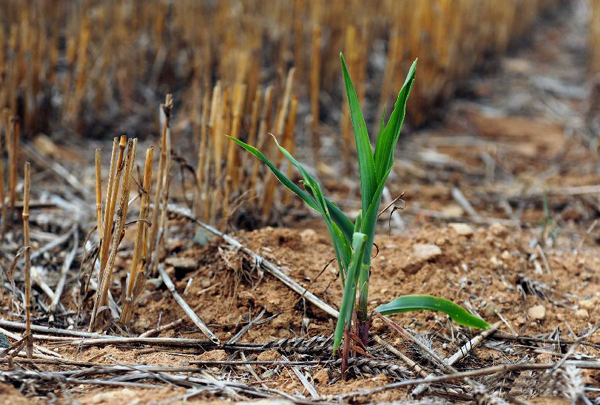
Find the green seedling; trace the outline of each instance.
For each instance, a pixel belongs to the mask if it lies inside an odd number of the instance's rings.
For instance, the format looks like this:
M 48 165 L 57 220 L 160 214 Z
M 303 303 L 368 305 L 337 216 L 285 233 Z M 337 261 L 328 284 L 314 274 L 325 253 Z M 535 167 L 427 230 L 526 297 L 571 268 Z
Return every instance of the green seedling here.
M 385 184 L 393 166 L 395 150 L 406 113 L 406 104 L 415 79 L 416 61 L 412 64 L 405 82 L 398 96 L 392 113 L 386 125 L 383 117 L 373 153 L 363 114 L 344 59 L 340 53 L 344 79 L 355 137 L 361 190 L 361 210 L 354 223 L 332 202 L 324 196 L 320 185 L 289 152 L 275 141 L 282 154 L 295 166 L 302 176 L 301 188 L 282 173 L 267 157 L 254 147 L 232 137 L 232 140 L 266 164 L 282 184 L 302 198 L 308 206 L 321 214 L 331 236 L 340 278 L 344 290 L 334 337 L 333 352 L 337 351 L 344 339 L 344 351 L 342 358 L 346 361 L 349 350 L 360 352 L 366 348 L 371 317 L 368 311 L 368 291 L 371 266 L 371 255 L 379 209 Z M 453 302 L 428 295 L 405 295 L 374 309 L 383 315 L 420 310 L 433 310 L 445 313 L 456 323 L 475 328 L 486 328 L 490 325 Z

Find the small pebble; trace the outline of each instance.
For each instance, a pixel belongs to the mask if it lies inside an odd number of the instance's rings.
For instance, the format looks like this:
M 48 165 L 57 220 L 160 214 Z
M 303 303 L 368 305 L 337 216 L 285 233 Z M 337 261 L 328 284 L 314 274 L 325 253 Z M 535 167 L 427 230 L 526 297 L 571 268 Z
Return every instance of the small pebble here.
M 542 305 L 537 305 L 528 309 L 528 315 L 533 319 L 539 320 L 543 320 L 545 318 L 546 314 L 546 310 L 544 306 Z
M 317 232 L 312 229 L 304 229 L 300 234 L 300 236 L 303 242 L 307 244 L 317 243 L 319 239 L 319 234 L 318 236 Z
M 416 258 L 422 260 L 429 260 L 439 256 L 443 253 L 439 246 L 431 244 L 415 244 L 413 247 L 413 253 Z
M 490 318 L 495 315 L 497 314 L 495 313 L 500 311 L 499 310 L 497 306 L 492 303 L 489 303 L 484 309 L 484 313 L 486 317 Z
M 473 235 L 474 231 L 472 227 L 467 224 L 461 223 L 451 223 L 447 226 L 455 231 L 458 235 L 465 236 L 469 236 Z
M 460 205 L 456 204 L 450 204 L 442 208 L 442 213 L 447 216 L 452 217 L 459 217 L 463 216 L 464 212 L 464 210 Z
M 170 257 L 165 259 L 165 263 L 177 269 L 184 270 L 194 270 L 198 268 L 198 264 L 197 260 L 191 258 L 175 257 Z
M 575 316 L 578 318 L 584 319 L 588 319 L 589 317 L 589 312 L 585 309 L 580 309 L 575 312 Z
M 217 236 L 211 232 L 210 232 L 202 227 L 198 227 L 198 228 L 194 237 L 193 242 L 197 245 L 203 246 L 204 247 L 211 243 L 209 242 Z

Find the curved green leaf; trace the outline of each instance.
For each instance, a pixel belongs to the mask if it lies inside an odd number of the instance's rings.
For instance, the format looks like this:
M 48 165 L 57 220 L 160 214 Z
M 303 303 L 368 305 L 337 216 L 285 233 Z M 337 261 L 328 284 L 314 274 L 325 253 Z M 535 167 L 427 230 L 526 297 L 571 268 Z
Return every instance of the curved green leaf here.
M 417 63 L 415 59 L 410 69 L 405 82 L 399 93 L 389 120 L 384 130 L 378 135 L 374 155 L 374 161 L 377 179 L 377 182 L 381 182 L 386 172 L 393 164 L 394 153 L 399 137 L 406 113 L 406 104 L 415 80 L 415 74 Z
M 284 174 L 261 152 L 253 146 L 249 145 L 242 141 L 228 135 L 228 138 L 236 143 L 256 157 L 268 166 L 279 181 L 289 189 L 301 197 L 310 208 L 319 211 L 316 203 L 310 195 L 301 189 Z
M 464 308 L 448 300 L 427 295 L 404 295 L 386 304 L 381 305 L 374 310 L 383 315 L 420 310 L 430 310 L 439 311 L 447 314 L 455 322 L 465 326 L 483 329 L 489 328 L 490 324 L 478 317 L 471 314 Z
M 352 222 L 340 209 L 336 204 L 329 200 L 330 199 L 325 198 L 325 202 L 333 220 L 338 226 L 345 236 L 348 241 L 352 240 L 353 230 L 353 226 Z
M 345 278 L 345 272 L 350 264 L 351 251 L 350 246 L 350 241 L 334 220 L 329 210 L 329 206 L 333 206 L 337 209 L 333 203 L 328 203 L 317 180 L 309 174 L 299 162 L 283 147 L 278 143 L 275 137 L 273 137 L 278 148 L 291 163 L 296 167 L 303 177 L 305 186 L 312 196 L 317 205 L 317 209 L 321 214 L 328 228 L 333 243 L 342 283 L 344 286 Z
M 244 142 L 232 137 L 228 137 L 233 141 L 255 156 L 268 166 L 280 182 L 303 199 L 310 207 L 320 213 L 325 221 L 331 236 L 341 281 L 343 287 L 345 282 L 346 274 L 351 258 L 351 250 L 350 241 L 352 234 L 354 225 L 337 206 L 326 198 L 324 196 L 317 181 L 311 176 L 306 171 L 288 152 L 275 141 L 278 147 L 288 160 L 296 166 L 303 176 L 308 193 L 301 189 L 284 174 L 261 152 L 256 148 Z

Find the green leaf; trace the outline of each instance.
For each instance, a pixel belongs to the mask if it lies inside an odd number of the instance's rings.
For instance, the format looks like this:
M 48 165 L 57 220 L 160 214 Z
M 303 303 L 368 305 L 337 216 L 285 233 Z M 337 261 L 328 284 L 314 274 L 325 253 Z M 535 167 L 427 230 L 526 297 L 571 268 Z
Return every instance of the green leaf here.
M 382 181 L 382 177 L 393 164 L 394 153 L 399 137 L 406 113 L 406 104 L 415 80 L 415 74 L 417 63 L 415 59 L 410 69 L 405 82 L 398 95 L 393 111 L 387 124 L 383 132 L 379 134 L 376 144 L 374 158 L 375 169 L 378 183 Z
M 241 141 L 235 138 L 227 136 L 232 140 L 266 164 L 282 184 L 298 195 L 314 210 L 319 211 L 314 200 L 305 192 L 289 179 L 263 154 L 256 148 Z M 328 210 L 332 218 L 346 237 L 348 242 L 352 239 L 353 227 L 353 223 L 339 208 L 336 204 L 323 196 Z M 285 151 L 284 155 L 290 155 L 288 151 L 284 149 L 278 144 L 277 140 L 273 137 L 279 149 Z M 316 182 L 316 180 L 303 169 L 307 177 Z M 296 163 L 292 162 L 297 167 L 301 165 L 292 158 Z
M 489 328 L 490 324 L 478 317 L 471 314 L 464 308 L 448 300 L 427 295 L 404 295 L 386 304 L 381 305 L 374 310 L 383 315 L 420 310 L 430 310 L 439 311 L 447 314 L 455 322 L 465 326 L 483 329 Z
M 303 199 L 307 205 L 311 208 L 318 211 L 316 203 L 310 195 L 301 189 L 284 174 L 261 152 L 256 148 L 240 140 L 230 136 L 228 138 L 236 143 L 256 157 L 268 166 L 280 182 Z
M 365 251 L 365 247 L 367 239 L 367 235 L 358 232 L 353 234 L 353 241 L 352 245 L 353 249 L 352 258 L 348 272 L 343 294 L 342 301 L 334 335 L 333 353 L 335 353 L 339 347 L 342 340 L 346 325 L 350 326 L 355 303 L 358 274 L 363 262 L 363 258 Z
M 345 273 L 351 259 L 350 235 L 352 235 L 353 225 L 351 221 L 341 212 L 337 206 L 323 196 L 318 182 L 308 174 L 304 168 L 282 147 L 275 141 L 277 145 L 282 152 L 300 171 L 305 181 L 307 188 L 311 193 L 308 193 L 301 189 L 284 174 L 263 154 L 258 149 L 235 138 L 228 137 L 233 141 L 255 156 L 267 165 L 282 184 L 298 195 L 313 209 L 320 212 L 325 221 L 331 236 L 333 244 L 341 280 L 343 286 L 345 278 Z
M 310 192 L 316 204 L 317 208 L 325 221 L 331 236 L 336 254 L 342 285 L 344 285 L 345 272 L 349 264 L 351 255 L 350 242 L 346 235 L 334 221 L 329 210 L 329 206 L 337 207 L 326 199 L 317 180 L 309 174 L 299 162 L 283 147 L 278 143 L 275 137 L 273 137 L 279 149 L 284 155 L 299 171 L 303 177 L 305 186 Z M 352 227 L 351 221 L 346 216 L 342 214 L 343 217 L 347 219 Z
M 362 206 L 363 212 L 366 212 L 370 203 L 371 203 L 373 194 L 377 185 L 376 177 L 375 164 L 373 158 L 373 153 L 366 125 L 355 90 L 348 72 L 346 64 L 343 56 L 340 52 L 343 73 L 347 96 L 349 104 L 351 118 L 354 129 L 358 160 L 360 177 Z
M 353 226 L 352 222 L 339 208 L 336 204 L 329 200 L 330 199 L 325 198 L 326 204 L 332 219 L 336 223 L 349 242 L 352 238 L 353 232 Z

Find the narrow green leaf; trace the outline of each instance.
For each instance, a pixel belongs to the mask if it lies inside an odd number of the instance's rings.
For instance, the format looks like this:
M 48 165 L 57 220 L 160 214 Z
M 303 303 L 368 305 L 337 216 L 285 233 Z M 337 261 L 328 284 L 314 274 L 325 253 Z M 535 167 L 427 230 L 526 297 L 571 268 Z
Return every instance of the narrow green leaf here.
M 294 183 L 284 174 L 261 152 L 256 148 L 240 140 L 230 136 L 227 137 L 236 143 L 256 157 L 269 167 L 273 173 L 282 184 L 302 198 L 309 207 L 315 210 L 319 210 L 313 198 Z
M 381 118 L 381 121 L 377 137 L 379 139 L 383 132 L 385 128 L 385 122 L 386 112 L 386 108 L 384 107 Z
M 228 137 L 233 141 L 252 154 L 268 166 L 281 183 L 302 198 L 309 207 L 317 211 L 321 212 L 314 199 L 307 193 L 289 179 L 261 152 L 256 148 L 238 139 L 232 137 Z M 349 247 L 353 231 L 353 223 L 339 208 L 339 207 L 328 199 L 323 197 L 332 220 L 336 223 L 339 229 L 347 240 L 347 244 Z
M 351 118 L 354 130 L 359 167 L 361 190 L 361 196 L 363 212 L 366 212 L 370 203 L 377 184 L 375 166 L 373 158 L 373 152 L 365 122 L 355 90 L 348 72 L 348 70 L 343 56 L 340 52 L 343 73 L 347 96 L 349 104 Z
M 351 260 L 351 247 L 349 242 L 344 233 L 340 229 L 335 222 L 332 221 L 327 211 L 322 209 L 319 203 L 320 200 L 316 198 L 319 206 L 317 210 L 320 212 L 325 222 L 331 237 L 339 272 L 342 287 L 346 286 L 345 285 L 347 270 Z M 315 191 L 310 183 L 306 181 L 305 186 L 310 193 L 314 197 L 320 192 L 318 187 Z
M 352 238 L 353 230 L 353 226 L 352 222 L 339 208 L 336 204 L 329 200 L 330 199 L 325 198 L 325 200 L 327 207 L 332 219 L 336 223 L 349 242 Z
M 415 74 L 417 63 L 416 59 L 410 69 L 405 82 L 397 97 L 392 114 L 384 130 L 379 135 L 376 144 L 374 158 L 375 169 L 378 183 L 380 182 L 387 169 L 393 165 L 394 152 L 397 144 L 406 113 L 406 104 L 415 80 Z
M 365 251 L 365 246 L 367 239 L 367 235 L 358 232 L 353 234 L 353 249 L 352 258 L 348 272 L 338 319 L 334 335 L 333 353 L 335 353 L 339 347 L 343 337 L 345 327 L 351 323 L 356 295 L 357 281 L 359 270 L 362 265 Z
M 396 313 L 423 310 L 430 310 L 439 311 L 447 314 L 455 322 L 465 326 L 483 329 L 489 328 L 490 324 L 478 317 L 471 314 L 464 308 L 448 300 L 427 295 L 404 295 L 386 304 L 381 305 L 374 310 L 383 315 L 388 315 Z
M 343 286 L 345 279 L 345 273 L 349 265 L 351 254 L 350 242 L 346 235 L 334 221 L 329 210 L 329 206 L 334 205 L 333 203 L 328 203 L 317 180 L 310 175 L 304 168 L 285 148 L 280 145 L 274 137 L 273 137 L 279 149 L 284 155 L 300 172 L 304 180 L 305 185 L 311 194 L 317 206 L 317 209 L 321 214 L 327 226 L 332 239 L 341 278 Z M 350 220 L 344 215 L 334 206 L 344 218 L 352 224 Z

